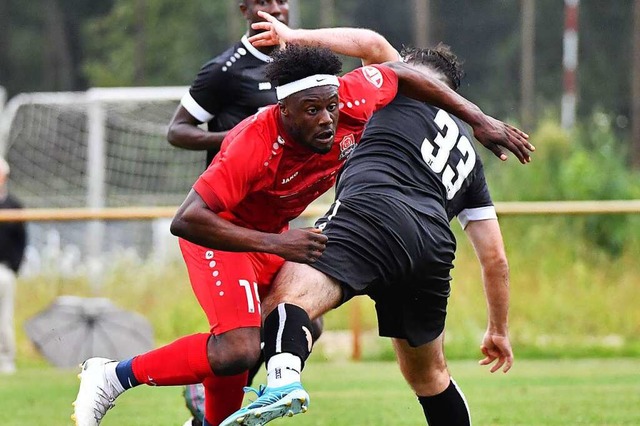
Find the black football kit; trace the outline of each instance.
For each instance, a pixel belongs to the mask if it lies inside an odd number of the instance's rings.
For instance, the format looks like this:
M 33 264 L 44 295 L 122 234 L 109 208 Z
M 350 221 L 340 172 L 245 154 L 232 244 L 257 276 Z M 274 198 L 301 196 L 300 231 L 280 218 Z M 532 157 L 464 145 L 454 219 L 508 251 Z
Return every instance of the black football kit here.
M 265 76 L 265 68 L 270 60 L 269 56 L 259 51 L 248 42 L 247 37 L 243 36 L 240 41 L 223 53 L 210 61 L 203 66 L 191 86 L 188 93 L 183 97 L 181 104 L 191 115 L 201 122 L 206 122 L 210 132 L 228 131 L 245 118 L 254 114 L 261 108 L 277 102 L 275 90 Z M 207 161 L 207 167 L 219 150 L 208 150 Z
M 313 267 L 341 282 L 345 301 L 358 294 L 367 294 L 376 301 L 380 335 L 406 339 L 414 347 L 433 340 L 443 331 L 456 243 L 449 221 L 456 215 L 464 227 L 471 220 L 495 218 L 495 210 L 486 184 L 481 161 L 475 150 L 467 126 L 457 118 L 433 106 L 398 95 L 391 104 L 374 114 L 367 126 L 360 143 L 343 167 L 336 186 L 336 200 L 327 213 L 316 224 L 328 238 L 326 250 Z

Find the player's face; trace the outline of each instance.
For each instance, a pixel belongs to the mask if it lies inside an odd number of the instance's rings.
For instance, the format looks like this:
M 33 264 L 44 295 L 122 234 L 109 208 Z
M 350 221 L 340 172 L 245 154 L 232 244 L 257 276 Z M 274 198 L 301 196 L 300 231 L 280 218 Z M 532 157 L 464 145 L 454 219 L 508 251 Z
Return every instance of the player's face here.
M 288 25 L 289 17 L 289 7 L 288 0 L 246 0 L 240 4 L 240 8 L 245 18 L 250 24 L 257 22 L 265 21 L 258 15 L 258 11 L 263 11 L 270 14 L 280 21 Z
M 334 86 L 320 86 L 322 87 L 311 88 L 289 96 L 281 103 L 280 107 L 284 124 L 290 136 L 296 141 L 316 153 L 324 154 L 328 153 L 333 145 L 339 114 L 339 106 L 338 89 Z

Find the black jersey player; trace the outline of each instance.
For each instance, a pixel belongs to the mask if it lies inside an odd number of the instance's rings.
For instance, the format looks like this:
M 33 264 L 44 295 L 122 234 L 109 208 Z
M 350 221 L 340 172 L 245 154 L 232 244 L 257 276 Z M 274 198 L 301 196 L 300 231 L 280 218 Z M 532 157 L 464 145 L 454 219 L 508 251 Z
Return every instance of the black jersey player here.
M 267 364 L 267 385 L 259 398 L 227 419 L 224 424 L 262 424 L 277 417 L 300 412 L 289 409 L 292 403 L 306 405 L 308 396 L 300 384 L 300 372 L 311 350 L 310 320 L 358 295 L 368 295 L 375 301 L 380 335 L 392 338 L 402 373 L 416 394 L 429 425 L 470 425 L 470 417 L 465 398 L 448 371 L 443 350 L 444 328 L 456 242 L 449 221 L 457 215 L 471 241 L 482 266 L 489 321 L 481 346 L 483 365 L 491 365 L 491 371 L 508 371 L 514 361 L 507 328 L 509 290 L 509 271 L 502 238 L 479 158 L 471 142 L 472 138 L 465 124 L 455 117 L 433 106 L 400 96 L 371 118 L 360 143 L 344 166 L 336 186 L 336 200 L 328 212 L 317 224 L 328 238 L 326 249 L 316 262 L 311 264 L 286 263 L 274 283 L 270 295 L 263 301 L 265 352 Z M 453 88 L 458 88 L 461 72 L 455 57 L 445 45 L 434 49 L 405 51 L 404 61 L 425 72 L 436 73 Z
M 227 132 L 245 118 L 257 112 L 260 108 L 277 102 L 275 89 L 264 75 L 264 69 L 270 60 L 269 53 L 275 48 L 271 46 L 255 48 L 247 39 L 260 31 L 251 28 L 251 24 L 262 20 L 257 11 L 265 11 L 281 22 L 288 23 L 288 0 L 241 0 L 239 7 L 248 24 L 248 32 L 236 43 L 224 52 L 204 64 L 191 86 L 188 93 L 184 96 L 169 125 L 168 140 L 174 146 L 186 149 L 207 151 L 206 166 L 210 164 Z M 202 123 L 207 123 L 207 131 L 202 130 L 197 126 Z

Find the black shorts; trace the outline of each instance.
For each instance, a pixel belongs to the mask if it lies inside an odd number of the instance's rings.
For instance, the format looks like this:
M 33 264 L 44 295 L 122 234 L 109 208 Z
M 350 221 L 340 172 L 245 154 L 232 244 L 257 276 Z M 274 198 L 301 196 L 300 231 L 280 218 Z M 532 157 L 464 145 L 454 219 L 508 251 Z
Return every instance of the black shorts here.
M 380 336 L 406 339 L 414 347 L 430 342 L 439 336 L 444 329 L 447 301 L 450 291 L 450 271 L 453 267 L 456 243 L 444 210 L 426 214 L 394 200 L 361 196 L 339 201 L 337 209 L 335 203 L 323 218 L 319 219 L 316 225 L 324 228 L 323 233 L 328 236 L 327 247 L 322 256 L 310 266 L 341 282 L 344 294 L 342 303 L 357 295 L 367 294 L 375 301 Z

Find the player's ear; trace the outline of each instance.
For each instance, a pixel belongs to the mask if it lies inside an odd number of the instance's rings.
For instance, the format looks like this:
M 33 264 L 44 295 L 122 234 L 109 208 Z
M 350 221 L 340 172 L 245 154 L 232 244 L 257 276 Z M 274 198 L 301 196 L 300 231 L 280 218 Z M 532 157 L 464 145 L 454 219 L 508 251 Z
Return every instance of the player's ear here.
M 248 7 L 246 3 L 246 0 L 241 0 L 238 2 L 238 6 L 241 13 L 245 18 L 246 19 L 247 17 L 246 12 L 247 14 L 248 8 Z
M 278 105 L 281 113 L 282 115 L 287 116 L 288 114 L 288 110 L 286 106 L 283 101 L 278 101 Z

